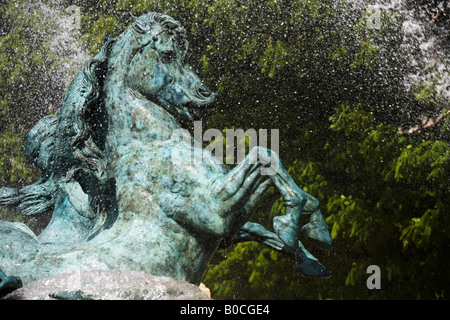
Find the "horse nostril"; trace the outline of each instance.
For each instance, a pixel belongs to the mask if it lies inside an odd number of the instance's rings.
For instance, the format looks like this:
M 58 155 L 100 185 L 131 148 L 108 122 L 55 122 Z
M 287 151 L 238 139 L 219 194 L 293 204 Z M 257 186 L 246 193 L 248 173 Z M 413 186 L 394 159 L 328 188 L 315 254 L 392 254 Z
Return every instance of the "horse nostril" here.
M 198 88 L 198 94 L 200 97 L 207 98 L 211 97 L 213 93 L 212 92 L 209 88 L 203 85 Z

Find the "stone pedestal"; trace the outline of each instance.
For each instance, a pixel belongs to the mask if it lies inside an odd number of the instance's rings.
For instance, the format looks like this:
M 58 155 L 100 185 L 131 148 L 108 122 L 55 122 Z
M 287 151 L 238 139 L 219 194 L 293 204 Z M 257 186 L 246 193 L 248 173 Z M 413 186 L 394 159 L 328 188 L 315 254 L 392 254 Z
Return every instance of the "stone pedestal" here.
M 210 297 L 197 286 L 188 282 L 176 280 L 168 277 L 162 277 L 156 276 L 140 271 L 130 271 L 126 272 L 119 270 L 113 271 L 82 271 L 63 274 L 47 278 L 28 284 L 4 297 L 4 299 L 11 300 L 77 300 L 81 299 L 86 300 L 210 300 Z

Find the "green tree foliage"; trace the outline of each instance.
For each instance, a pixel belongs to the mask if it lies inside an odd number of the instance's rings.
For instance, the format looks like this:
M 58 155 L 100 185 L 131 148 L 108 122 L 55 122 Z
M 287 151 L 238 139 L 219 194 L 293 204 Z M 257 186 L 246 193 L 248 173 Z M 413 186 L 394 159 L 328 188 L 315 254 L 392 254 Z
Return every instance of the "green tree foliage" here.
M 60 1 L 60 7 L 78 5 L 81 9 L 82 43 L 90 56 L 98 51 L 106 34 L 115 37 L 131 22 L 130 13 L 136 16 L 151 11 L 159 11 L 173 16 L 185 25 L 190 35 L 190 63 L 210 87 L 219 93 L 217 101 L 204 120 L 210 128 L 276 128 L 280 130 L 280 158 L 296 182 L 307 192 L 318 198 L 336 246 L 329 254 L 304 245 L 332 271 L 331 279 L 307 279 L 295 274 L 295 263 L 284 256 L 256 243 L 242 243 L 218 252 L 213 258 L 204 279 L 215 299 L 291 299 L 448 298 L 450 285 L 446 270 L 448 264 L 449 218 L 449 102 L 439 89 L 448 85 L 448 75 L 439 70 L 411 85 L 408 75 L 433 71 L 420 62 L 413 63 L 419 54 L 417 39 L 406 42 L 401 26 L 411 18 L 398 8 L 381 11 L 379 28 L 369 28 L 370 11 L 343 1 L 293 0 L 175 0 L 103 0 L 99 1 Z M 18 128 L 5 125 L 21 121 L 10 117 L 17 108 L 18 92 L 24 92 L 30 101 L 34 99 L 32 88 L 43 87 L 30 72 L 50 68 L 58 61 L 29 49 L 33 41 L 23 34 L 25 26 L 12 18 L 18 15 L 11 2 L 2 6 L 2 20 L 7 22 L 2 32 L 0 55 L 1 90 L 0 111 L 2 121 L 0 177 L 4 182 L 29 177 L 22 160 L 14 162 L 5 158 L 10 152 L 19 158 L 20 140 L 9 139 Z M 439 1 L 407 1 L 404 9 L 412 10 L 439 42 L 448 38 L 447 12 Z M 284 213 L 283 202 L 276 190 L 271 188 L 252 219 L 270 229 L 273 217 Z M 366 287 L 367 267 L 373 264 L 381 266 L 381 290 L 370 290 Z M 423 114 L 440 118 L 439 124 L 428 127 L 420 124 Z M 39 21 L 29 21 L 30 27 L 40 26 Z M 52 89 L 62 95 L 62 87 Z M 25 82 L 27 90 L 18 90 Z M 444 55 L 449 49 L 443 45 Z M 45 40 L 39 44 L 45 49 Z

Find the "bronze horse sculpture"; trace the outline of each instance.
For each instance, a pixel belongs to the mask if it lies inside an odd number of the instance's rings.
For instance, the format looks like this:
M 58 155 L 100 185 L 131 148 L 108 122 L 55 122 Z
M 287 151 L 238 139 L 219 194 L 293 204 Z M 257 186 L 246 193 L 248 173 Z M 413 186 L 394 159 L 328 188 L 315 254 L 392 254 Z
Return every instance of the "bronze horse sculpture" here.
M 318 248 L 330 250 L 332 243 L 327 226 L 320 212 L 318 201 L 297 186 L 271 150 L 260 147 L 253 148 L 244 160 L 231 170 L 219 162 L 211 152 L 201 149 L 202 161 L 198 163 L 171 161 L 174 147 L 192 150 L 193 144 L 173 139 L 173 134 L 185 123 L 196 119 L 214 99 L 214 94 L 207 88 L 184 60 L 188 49 L 186 33 L 181 24 L 169 16 L 157 13 L 149 13 L 138 18 L 117 39 L 108 38 L 99 54 L 87 62 L 69 85 L 58 115 L 42 118 L 27 135 L 25 143 L 25 156 L 43 172 L 40 180 L 22 189 L 0 188 L 0 205 L 15 206 L 22 215 L 38 215 L 52 210 L 52 219 L 44 231 L 37 236 L 23 224 L 0 221 L 0 293 L 10 291 L 22 285 L 45 277 L 78 270 L 141 270 L 199 284 L 209 260 L 219 246 L 228 246 L 239 241 L 258 241 L 299 260 L 298 271 L 305 276 L 326 277 L 331 274 L 303 246 L 298 237 L 299 231 Z M 273 218 L 273 232 L 249 221 L 258 202 L 270 186 L 275 186 L 283 198 L 287 214 Z M 300 217 L 308 217 L 309 221 L 300 229 Z

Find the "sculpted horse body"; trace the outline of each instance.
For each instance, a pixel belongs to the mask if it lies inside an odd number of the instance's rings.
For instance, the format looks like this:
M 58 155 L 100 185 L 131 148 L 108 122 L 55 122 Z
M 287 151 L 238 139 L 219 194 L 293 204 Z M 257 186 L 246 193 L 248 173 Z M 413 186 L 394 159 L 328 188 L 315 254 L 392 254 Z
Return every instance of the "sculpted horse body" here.
M 99 54 L 87 62 L 69 86 L 57 117 L 49 116 L 40 120 L 26 137 L 26 155 L 42 172 L 42 178 L 36 183 L 21 190 L 0 188 L 0 204 L 17 206 L 20 213 L 34 216 L 53 209 L 52 221 L 38 237 L 23 224 L 0 222 L 0 270 L 0 289 L 17 288 L 19 280 L 6 274 L 18 275 L 25 284 L 52 275 L 79 270 L 142 270 L 199 284 L 209 260 L 220 244 L 230 245 L 240 241 L 259 241 L 300 261 L 298 271 L 307 276 L 329 276 L 329 272 L 306 250 L 298 238 L 301 216 L 309 216 L 309 221 L 301 230 L 306 238 L 321 249 L 331 249 L 331 239 L 316 200 L 296 186 L 273 152 L 261 147 L 253 148 L 245 159 L 230 171 L 209 151 L 200 148 L 201 161 L 173 161 L 174 150 L 192 151 L 195 146 L 190 141 L 174 139 L 184 123 L 194 120 L 214 99 L 214 95 L 184 61 L 188 44 L 181 24 L 165 14 L 151 13 L 138 18 L 117 38 L 107 40 Z M 278 188 L 284 200 L 287 214 L 273 218 L 274 233 L 255 223 L 248 222 L 259 200 L 270 186 Z

